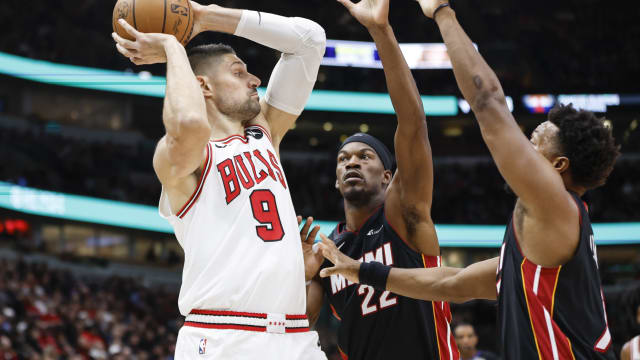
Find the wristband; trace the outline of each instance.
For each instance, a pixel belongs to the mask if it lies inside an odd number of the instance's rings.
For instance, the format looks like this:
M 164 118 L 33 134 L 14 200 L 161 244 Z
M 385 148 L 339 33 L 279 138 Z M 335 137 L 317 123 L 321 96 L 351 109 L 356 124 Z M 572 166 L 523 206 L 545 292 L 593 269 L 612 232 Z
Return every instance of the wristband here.
M 391 267 L 378 262 L 372 262 L 364 263 L 364 262 L 360 264 L 359 273 L 359 283 L 371 286 L 378 290 L 385 291 L 386 287 L 387 280 Z
M 442 4 L 441 4 L 434 10 L 432 18 L 435 20 L 436 15 L 438 11 L 445 7 L 450 7 L 450 4 L 448 3 L 444 3 Z

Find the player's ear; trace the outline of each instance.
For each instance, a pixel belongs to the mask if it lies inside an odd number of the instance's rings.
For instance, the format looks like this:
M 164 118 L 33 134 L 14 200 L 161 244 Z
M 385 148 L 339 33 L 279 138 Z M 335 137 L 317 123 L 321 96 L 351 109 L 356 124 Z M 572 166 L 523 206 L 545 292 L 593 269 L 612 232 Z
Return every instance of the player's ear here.
M 339 184 L 338 179 L 336 179 L 335 184 L 335 188 L 339 190 Z
M 389 170 L 385 170 L 383 174 L 383 184 L 385 185 L 389 185 L 392 180 L 393 175 L 391 171 Z
M 204 98 L 212 97 L 213 95 L 213 88 L 209 80 L 208 76 L 197 75 L 196 78 L 199 83 L 203 93 Z
M 563 156 L 559 156 L 561 157 L 556 157 L 552 162 L 553 167 L 561 174 L 563 173 L 569 168 L 570 162 L 568 158 Z

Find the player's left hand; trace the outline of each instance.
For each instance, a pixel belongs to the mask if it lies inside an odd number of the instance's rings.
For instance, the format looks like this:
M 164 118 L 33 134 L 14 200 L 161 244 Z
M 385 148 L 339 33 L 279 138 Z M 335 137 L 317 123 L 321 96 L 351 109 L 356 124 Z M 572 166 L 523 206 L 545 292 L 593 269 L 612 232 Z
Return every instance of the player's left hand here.
M 314 278 L 317 274 L 324 260 L 323 256 L 318 252 L 312 251 L 316 236 L 321 228 L 317 224 L 309 233 L 309 230 L 313 222 L 313 217 L 308 217 L 300 232 L 305 268 L 305 280 L 308 281 Z M 298 225 L 300 226 L 302 222 L 302 217 L 298 215 L 297 218 Z
M 163 63 L 167 62 L 165 48 L 165 44 L 169 41 L 178 41 L 173 35 L 157 33 L 143 33 L 138 31 L 129 24 L 123 19 L 118 19 L 119 23 L 136 41 L 126 40 L 113 31 L 112 36 L 116 43 L 116 47 L 118 51 L 136 65 Z
M 324 278 L 336 274 L 342 275 L 348 280 L 354 283 L 359 283 L 359 276 L 360 262 L 351 258 L 343 253 L 336 247 L 334 242 L 322 234 L 319 234 L 322 240 L 319 244 L 319 250 L 325 258 L 334 264 L 334 266 L 329 268 L 325 268 L 320 271 L 320 276 Z
M 389 0 L 360 0 L 359 2 L 355 3 L 349 0 L 336 0 L 346 7 L 353 17 L 354 17 L 363 25 L 369 29 L 378 27 L 386 27 L 389 23 L 388 17 L 389 9 Z

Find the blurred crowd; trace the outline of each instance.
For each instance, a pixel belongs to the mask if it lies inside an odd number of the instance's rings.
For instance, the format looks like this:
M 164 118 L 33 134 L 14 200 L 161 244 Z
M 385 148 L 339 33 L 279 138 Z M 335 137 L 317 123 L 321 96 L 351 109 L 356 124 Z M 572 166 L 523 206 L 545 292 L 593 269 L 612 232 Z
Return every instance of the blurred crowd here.
M 177 294 L 159 289 L 148 289 L 132 279 L 112 277 L 104 279 L 83 279 L 67 271 L 48 268 L 46 264 L 0 260 L 0 356 L 2 360 L 27 359 L 40 360 L 131 359 L 135 360 L 154 359 L 172 359 L 177 333 L 182 321 L 177 312 Z
M 613 7 L 606 0 L 582 1 L 576 0 L 523 3 L 500 0 L 489 1 L 472 0 L 452 3 L 459 19 L 490 64 L 494 67 L 508 93 L 520 94 L 541 92 L 632 92 L 638 89 L 627 79 L 640 77 L 639 48 L 640 27 L 637 23 L 637 5 L 632 2 L 622 2 Z M 110 34 L 112 30 L 111 16 L 115 1 L 86 0 L 81 2 L 69 0 L 56 1 L 34 0 L 26 6 L 19 2 L 5 2 L 0 21 L 9 30 L 0 39 L 0 51 L 34 58 L 78 65 L 122 70 L 135 67 L 116 53 Z M 366 30 L 355 21 L 339 3 L 319 0 L 297 1 L 233 0 L 202 0 L 203 4 L 215 3 L 222 6 L 260 10 L 290 16 L 302 16 L 314 20 L 323 26 L 329 39 L 371 41 Z M 424 17 L 415 2 L 391 2 L 390 18 L 400 42 L 442 42 L 436 26 Z M 322 68 L 318 87 L 339 90 L 368 91 L 384 91 L 384 79 L 380 70 Z M 237 47 L 240 55 L 250 65 L 248 69 L 266 81 L 276 60 L 275 52 L 261 47 L 248 47 L 246 43 L 217 33 L 197 36 L 191 43 L 226 41 Z M 453 94 L 458 92 L 450 71 L 415 71 L 421 93 Z M 155 75 L 164 73 L 163 66 L 150 67 Z
M 7 360 L 86 360 L 91 359 L 172 360 L 178 331 L 184 322 L 177 309 L 177 291 L 143 286 L 140 280 L 113 276 L 105 277 L 88 276 L 81 271 L 73 272 L 50 267 L 45 263 L 1 259 L 0 265 L 0 359 Z M 453 306 L 454 328 L 459 347 L 468 356 L 481 354 L 488 359 L 494 359 L 490 353 L 478 349 L 493 351 L 497 349 L 495 304 L 488 301 L 474 301 Z M 640 322 L 636 322 L 636 309 L 640 309 L 640 286 L 621 289 L 605 289 L 609 322 L 617 354 L 623 343 L 640 332 Z M 329 360 L 340 360 L 337 345 L 337 322 L 327 309 L 323 309 L 316 327 L 320 337 L 321 345 Z
M 0 180 L 30 187 L 157 206 L 160 191 L 160 185 L 153 172 L 151 161 L 153 154 L 153 144 L 123 145 L 106 142 L 91 142 L 65 137 L 61 134 L 48 132 L 44 129 L 23 131 L 6 129 L 0 132 L 0 152 L 5 162 L 12 166 L 0 166 Z M 434 197 L 432 215 L 436 223 L 471 224 L 502 224 L 507 223 L 516 198 L 505 191 L 505 183 L 491 159 L 488 157 L 479 161 L 464 162 L 464 160 L 436 161 L 434 171 Z M 343 220 L 342 198 L 335 188 L 335 161 L 332 153 L 305 159 L 289 156 L 283 151 L 282 160 L 295 206 L 299 214 L 325 220 Z M 585 199 L 590 205 L 592 220 L 602 222 L 639 221 L 640 216 L 640 159 L 631 157 L 619 160 L 606 185 L 586 194 Z

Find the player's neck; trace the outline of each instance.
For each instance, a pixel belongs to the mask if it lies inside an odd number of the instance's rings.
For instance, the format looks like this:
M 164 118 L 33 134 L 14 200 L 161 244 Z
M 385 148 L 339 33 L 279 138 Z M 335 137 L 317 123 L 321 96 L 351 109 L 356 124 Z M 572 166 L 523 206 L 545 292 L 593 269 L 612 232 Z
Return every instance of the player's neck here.
M 383 205 L 383 202 L 377 201 L 373 201 L 367 204 L 363 205 L 355 205 L 345 200 L 344 202 L 345 214 L 346 223 L 345 224 L 346 230 L 354 232 L 359 230 L 369 218 L 379 207 Z
M 244 125 L 239 121 L 231 118 L 221 113 L 214 109 L 208 108 L 208 117 L 209 123 L 211 127 L 211 132 L 210 139 L 215 140 L 223 139 L 228 137 L 232 135 L 240 135 L 244 136 Z
M 569 172 L 565 172 L 561 175 L 564 184 L 567 191 L 573 192 L 577 194 L 581 197 L 582 197 L 587 190 L 584 186 L 581 186 L 574 183 L 570 173 Z
M 473 359 L 477 352 L 476 350 L 468 351 L 460 350 L 461 359 L 464 360 L 469 360 Z

